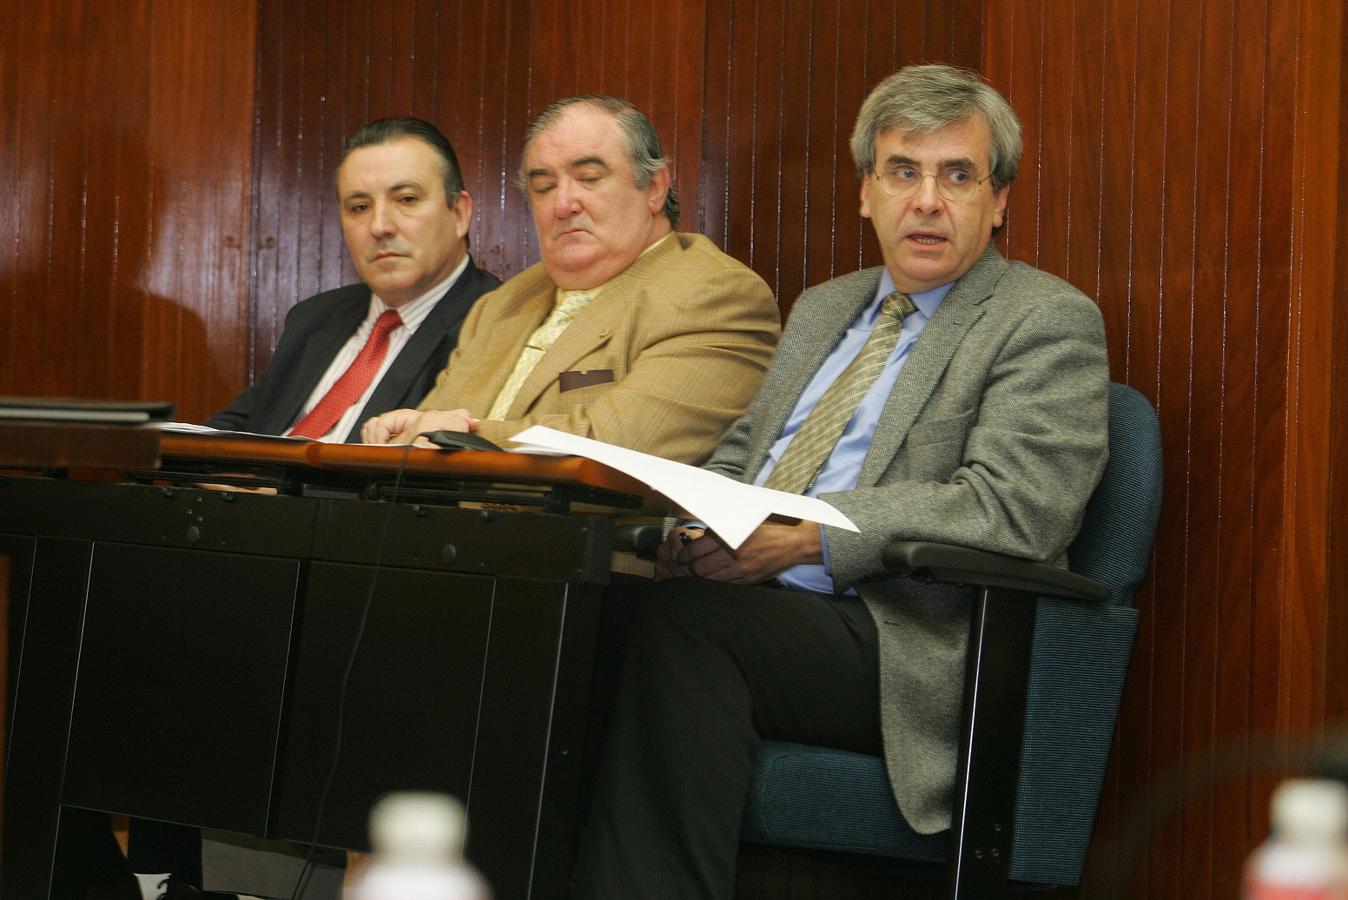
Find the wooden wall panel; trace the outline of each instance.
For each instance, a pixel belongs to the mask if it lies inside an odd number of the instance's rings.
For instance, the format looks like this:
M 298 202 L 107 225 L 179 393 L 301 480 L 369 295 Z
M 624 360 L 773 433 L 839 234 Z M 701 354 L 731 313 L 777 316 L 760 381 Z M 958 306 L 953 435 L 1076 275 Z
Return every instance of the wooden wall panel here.
M 5 3 L 6 32 L 0 38 L 1 133 L 0 169 L 14 189 L 0 213 L 0 393 L 175 400 L 183 417 L 202 417 L 222 405 L 243 380 L 252 139 L 253 17 L 251 6 L 220 0 L 181 4 L 69 2 L 47 4 Z
M 1342 313 L 1348 252 L 1343 249 L 1347 187 L 1340 172 L 1343 165 L 1341 142 L 1347 126 L 1343 76 L 1348 67 L 1344 5 L 1323 0 L 1304 0 L 1296 5 L 1294 54 L 1285 75 L 1297 85 L 1296 103 L 1288 113 L 1293 133 L 1289 196 L 1291 203 L 1289 429 L 1285 499 L 1286 527 L 1282 558 L 1283 590 L 1277 712 L 1281 734 L 1323 734 L 1326 724 L 1341 725 L 1346 696 L 1342 682 L 1327 676 L 1329 671 L 1343 672 L 1342 651 L 1348 637 L 1342 605 L 1348 569 L 1343 553 L 1345 512 L 1331 500 L 1343 500 L 1348 461 L 1342 441 L 1346 415 L 1341 377 L 1348 346 L 1348 325 Z M 1340 727 L 1336 752 L 1341 761 L 1347 752 Z
M 555 99 L 583 93 L 605 93 L 626 98 L 647 114 L 658 131 L 666 156 L 673 160 L 676 187 L 681 201 L 680 230 L 697 230 L 697 197 L 702 139 L 702 53 L 705 9 L 704 0 L 680 0 L 676 3 L 651 5 L 630 0 L 606 0 L 600 3 L 534 3 L 527 53 L 528 98 L 519 127 L 512 134 L 509 149 L 509 171 L 514 174 L 528 121 Z M 508 261 L 512 273 L 538 259 L 532 225 L 524 227 L 524 256 Z M 527 222 L 529 209 L 517 191 L 513 193 L 522 217 Z
M 532 3 L 525 0 L 489 4 L 450 0 L 402 0 L 392 9 L 371 0 L 347 0 L 336 5 L 305 0 L 264 0 L 260 3 L 257 177 L 258 275 L 253 294 L 257 309 L 251 371 L 264 367 L 290 307 L 305 296 L 355 280 L 341 236 L 332 186 L 343 140 L 366 121 L 383 116 L 416 115 L 436 123 L 455 145 L 476 210 L 470 238 L 477 263 L 506 278 L 538 259 L 527 205 L 513 182 L 528 121 L 556 97 L 597 91 L 627 97 L 650 115 L 675 166 L 679 189 L 691 199 L 684 227 L 696 227 L 701 142 L 703 0 L 686 0 L 653 8 L 629 1 Z
M 1241 858 L 1264 831 L 1269 777 L 1256 771 L 1245 737 L 1270 732 L 1287 747 L 1347 713 L 1348 588 L 1348 423 L 1338 394 L 1348 352 L 1348 320 L 1335 312 L 1348 280 L 1348 255 L 1340 250 L 1348 196 L 1339 149 L 1345 141 L 1343 7 L 1334 0 L 902 0 L 681 0 L 652 7 L 627 0 L 338 0 L 194 0 L 185 4 L 0 1 L 10 27 L 0 39 L 0 163 L 11 201 L 0 206 L 0 392 L 172 398 L 187 419 L 215 410 L 265 366 L 288 309 L 304 296 L 354 280 L 339 227 L 332 181 L 343 138 L 374 116 L 416 114 L 438 123 L 456 145 L 477 210 L 471 234 L 476 259 L 505 278 L 537 259 L 527 205 L 512 183 L 527 122 L 555 97 L 594 90 L 626 96 L 650 114 L 674 162 L 686 230 L 702 230 L 765 277 L 786 309 L 803 287 L 880 260 L 859 206 L 846 138 L 865 92 L 901 64 L 944 60 L 980 69 L 1011 98 L 1025 125 L 1026 147 L 1003 250 L 1063 276 L 1097 299 L 1107 324 L 1113 375 L 1147 393 L 1162 414 L 1168 490 L 1151 577 L 1138 598 L 1143 618 L 1100 820 L 1104 839 L 1117 834 L 1164 773 L 1188 766 L 1178 814 L 1161 823 L 1116 897 L 1232 897 Z M 846 894 L 804 864 L 795 861 L 782 889 L 803 898 Z M 1103 840 L 1094 867 L 1109 862 Z
M 1331 451 L 1327 434 L 1343 415 L 1332 399 L 1331 362 L 1341 358 L 1343 325 L 1332 312 L 1343 281 L 1335 262 L 1342 194 L 1336 175 L 1321 194 L 1301 188 L 1338 170 L 1337 145 L 1323 134 L 1341 134 L 1342 10 L 1328 2 L 1113 0 L 1103 4 L 988 0 L 985 69 L 1025 119 L 1027 150 L 1022 177 L 1012 192 L 1007 252 L 1062 275 L 1097 298 L 1107 321 L 1114 377 L 1143 389 L 1160 411 L 1167 462 L 1166 497 L 1151 577 L 1138 602 L 1144 614 L 1099 828 L 1107 835 L 1166 772 L 1185 771 L 1177 815 L 1159 814 L 1129 885 L 1112 885 L 1118 897 L 1224 897 L 1238 894 L 1241 859 L 1266 831 L 1266 800 L 1273 776 L 1247 743 L 1271 732 L 1288 748 L 1319 733 L 1344 707 L 1342 684 L 1326 683 L 1325 668 L 1346 635 L 1324 553 L 1332 519 L 1325 491 L 1345 451 Z M 1299 274 L 1319 285 L 1307 292 Z
M 1326 560 L 1327 606 L 1326 628 L 1331 634 L 1344 634 L 1348 629 L 1348 470 L 1343 466 L 1348 457 L 1348 416 L 1339 392 L 1328 434 L 1328 485 L 1323 498 L 1328 507 Z M 1337 191 L 1329 191 L 1325 202 L 1334 204 L 1315 221 L 1318 229 L 1327 229 L 1331 254 L 1335 256 L 1333 280 L 1323 280 L 1314 288 L 1335 305 L 1348 293 L 1348 252 L 1343 251 L 1343 232 L 1348 220 L 1348 179 L 1337 178 Z M 1348 81 L 1341 77 L 1325 91 L 1327 97 L 1314 100 L 1329 103 L 1328 116 L 1306 119 L 1331 135 L 1337 125 L 1338 140 L 1323 140 L 1309 144 L 1319 153 L 1309 160 L 1311 167 L 1330 166 L 1326 171 L 1337 172 L 1344 164 L 1342 149 L 1348 139 L 1348 116 L 1345 112 Z M 1348 384 L 1348 316 L 1335 315 L 1332 327 L 1332 346 L 1327 383 L 1332 386 Z M 1339 47 L 1325 46 L 1320 51 L 1326 56 L 1340 59 L 1340 71 L 1348 76 L 1348 36 L 1345 32 L 1344 10 L 1338 9 L 1340 17 L 1320 40 L 1331 43 L 1336 33 L 1340 36 Z M 1325 666 L 1326 685 L 1348 685 L 1348 653 L 1328 653 Z M 1330 722 L 1348 722 L 1348 690 L 1329 690 L 1325 699 L 1325 717 Z
M 708 5 L 706 59 L 706 128 L 701 199 L 703 230 L 727 251 L 755 269 L 773 288 L 785 313 L 801 290 L 836 274 L 881 261 L 869 227 L 859 216 L 859 188 L 847 143 L 861 101 L 876 83 L 902 65 L 917 62 L 950 62 L 977 68 L 981 51 L 981 2 L 872 4 L 855 0 L 711 0 Z

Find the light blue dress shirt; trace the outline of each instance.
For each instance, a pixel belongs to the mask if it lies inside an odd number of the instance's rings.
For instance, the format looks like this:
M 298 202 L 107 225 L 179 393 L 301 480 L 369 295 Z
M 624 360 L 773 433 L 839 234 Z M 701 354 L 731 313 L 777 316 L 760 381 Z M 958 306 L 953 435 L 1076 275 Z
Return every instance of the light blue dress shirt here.
M 918 311 L 905 318 L 898 341 L 884 368 L 862 401 L 806 495 L 854 490 L 877 424 L 906 359 L 926 324 L 954 283 L 911 295 Z M 838 378 L 870 337 L 880 314 L 882 302 L 895 288 L 891 275 L 884 270 L 874 298 L 861 311 L 806 387 L 789 417 L 781 435 L 770 449 L 768 458 L 754 482 L 761 486 L 779 461 L 794 436 L 830 385 Z M 824 553 L 824 564 L 794 566 L 776 576 L 786 587 L 823 593 L 834 593 L 827 541 L 821 525 L 820 535 Z

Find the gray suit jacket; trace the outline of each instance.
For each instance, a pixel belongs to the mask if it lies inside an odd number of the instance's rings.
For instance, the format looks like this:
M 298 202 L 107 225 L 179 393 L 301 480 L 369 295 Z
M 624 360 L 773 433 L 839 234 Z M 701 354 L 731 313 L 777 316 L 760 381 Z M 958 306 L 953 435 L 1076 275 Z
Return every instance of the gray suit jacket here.
M 894 539 L 946 542 L 1061 564 L 1107 456 L 1107 363 L 1101 317 L 1094 303 L 1066 282 L 1022 263 L 1006 261 L 992 245 L 946 296 L 915 345 L 888 400 L 854 490 L 821 496 L 857 523 L 861 533 L 825 529 L 835 590 L 857 589 L 876 621 L 880 646 L 881 720 L 887 766 L 899 807 L 917 832 L 933 833 L 949 827 L 958 720 L 972 591 L 891 577 L 882 569 L 881 550 Z M 844 276 L 805 291 L 797 302 L 761 391 L 744 416 L 728 430 L 706 467 L 751 482 L 808 382 L 877 287 L 883 270 L 875 268 Z

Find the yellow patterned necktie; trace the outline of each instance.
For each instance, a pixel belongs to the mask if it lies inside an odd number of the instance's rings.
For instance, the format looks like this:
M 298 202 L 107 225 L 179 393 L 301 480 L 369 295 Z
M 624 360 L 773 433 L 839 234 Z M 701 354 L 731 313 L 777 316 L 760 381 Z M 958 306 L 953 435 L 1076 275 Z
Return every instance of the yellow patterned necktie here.
M 524 383 L 547 351 L 564 331 L 582 308 L 591 301 L 593 294 L 585 290 L 560 291 L 560 297 L 546 320 L 532 334 L 520 354 L 512 371 L 495 400 L 487 418 L 494 420 L 504 419 Z
M 766 481 L 764 486 L 792 493 L 804 493 L 810 487 L 873 383 L 883 370 L 898 341 L 904 319 L 918 309 L 908 295 L 895 291 L 882 302 L 881 314 L 869 338 L 847 367 L 821 397 L 787 447 L 780 461 Z

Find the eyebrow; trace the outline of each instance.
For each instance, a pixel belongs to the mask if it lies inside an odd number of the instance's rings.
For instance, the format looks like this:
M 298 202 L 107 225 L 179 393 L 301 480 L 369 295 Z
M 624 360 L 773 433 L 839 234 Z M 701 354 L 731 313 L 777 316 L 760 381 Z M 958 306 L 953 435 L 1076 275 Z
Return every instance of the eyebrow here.
M 387 190 L 386 193 L 395 193 L 399 191 L 410 189 L 424 192 L 425 188 L 423 184 L 413 178 L 396 183 Z M 372 196 L 370 192 L 363 190 L 354 190 L 342 195 L 340 199 L 344 202 L 356 199 L 368 199 Z
M 609 165 L 603 158 L 596 156 L 590 156 L 571 161 L 568 166 L 569 170 L 589 166 L 599 166 L 605 169 L 611 169 Z
M 956 168 L 977 169 L 977 164 L 971 159 L 966 157 L 943 160 L 938 164 L 938 168 L 943 170 Z M 884 164 L 888 167 L 903 165 L 910 165 L 915 167 L 919 165 L 918 161 L 906 156 L 895 154 L 887 158 Z
M 606 170 L 611 171 L 611 166 L 600 156 L 588 156 L 575 159 L 567 163 L 565 169 L 572 170 L 588 166 L 599 166 Z M 527 171 L 526 176 L 530 178 L 551 176 L 552 172 L 551 168 L 541 167 L 536 167 Z

